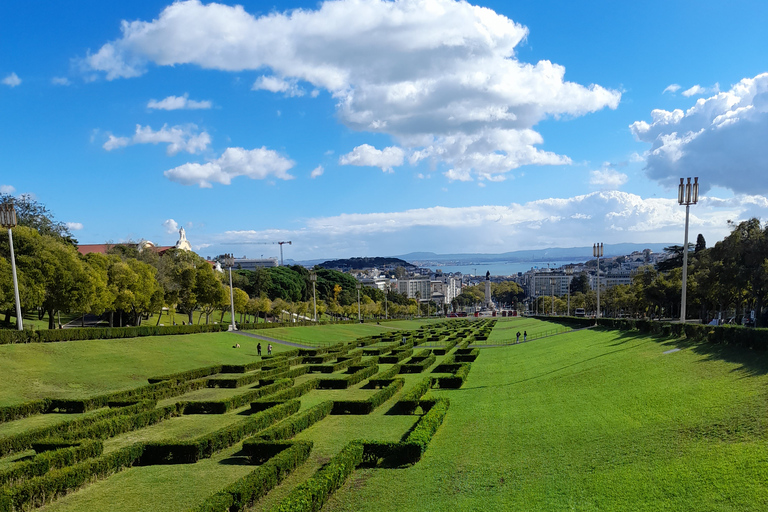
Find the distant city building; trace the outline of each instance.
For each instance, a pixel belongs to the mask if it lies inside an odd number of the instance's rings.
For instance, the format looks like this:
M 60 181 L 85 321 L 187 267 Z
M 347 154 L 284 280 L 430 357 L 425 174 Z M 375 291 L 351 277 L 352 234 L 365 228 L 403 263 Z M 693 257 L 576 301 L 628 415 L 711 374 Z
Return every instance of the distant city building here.
M 397 290 L 399 293 L 404 294 L 409 298 L 418 299 L 422 301 L 429 301 L 432 295 L 430 276 L 426 275 L 427 276 L 413 276 L 397 280 Z
M 161 255 L 165 253 L 167 250 L 175 248 L 181 250 L 188 251 L 192 251 L 191 245 L 186 238 L 183 226 L 179 231 L 180 238 L 174 246 L 156 246 L 153 242 L 146 240 L 142 240 L 138 242 L 130 242 L 106 244 L 81 244 L 77 246 L 78 252 L 83 255 L 91 253 L 97 253 L 106 254 L 112 248 L 116 246 L 122 246 L 134 248 L 140 252 L 146 250 L 154 251 Z
M 278 266 L 278 260 L 275 258 L 243 258 L 239 259 L 234 259 L 234 269 L 238 269 L 254 271 L 259 268 L 276 267 Z

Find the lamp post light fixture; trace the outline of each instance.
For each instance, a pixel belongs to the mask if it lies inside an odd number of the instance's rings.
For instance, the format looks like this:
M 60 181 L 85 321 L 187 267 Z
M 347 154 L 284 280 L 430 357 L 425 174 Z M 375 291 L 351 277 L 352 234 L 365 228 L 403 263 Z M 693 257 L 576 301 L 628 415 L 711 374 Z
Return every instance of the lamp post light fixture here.
M 236 331 L 237 329 L 235 322 L 234 300 L 233 295 L 232 272 L 232 268 L 234 265 L 234 258 L 233 254 L 224 254 L 222 260 L 225 266 L 229 268 L 230 294 L 231 318 L 230 325 L 228 331 Z
M 311 282 L 312 282 L 313 294 L 314 321 L 317 324 L 317 318 L 316 295 L 316 289 L 317 273 L 314 271 L 310 271 L 309 277 Z
M 0 205 L 0 226 L 8 229 L 10 251 L 12 270 L 12 275 L 14 287 L 17 327 L 18 330 L 23 330 L 23 321 L 20 304 L 19 292 L 12 235 L 12 228 L 17 225 L 17 219 L 14 206 L 10 204 Z
M 552 304 L 551 311 L 551 315 L 554 315 L 555 311 L 554 293 L 555 283 L 555 279 L 554 277 L 550 277 L 551 297 L 551 306 Z
M 570 316 L 570 293 L 571 279 L 567 277 L 567 298 L 568 296 L 567 305 L 567 316 Z M 573 267 L 569 265 L 565 267 L 565 272 L 566 276 L 572 276 L 573 272 Z
M 358 317 L 359 323 L 362 323 L 361 313 L 360 302 L 360 292 L 362 287 L 362 283 L 358 282 L 356 285 L 357 292 L 358 310 Z
M 690 176 L 684 184 L 684 178 L 680 178 L 680 182 L 678 192 L 678 201 L 680 205 L 686 205 L 685 232 L 683 250 L 682 285 L 681 304 L 680 323 L 686 323 L 686 303 L 687 281 L 688 242 L 689 210 L 691 204 L 696 204 L 698 200 L 698 177 L 694 177 L 694 181 L 692 184 Z
M 386 290 L 385 290 L 384 296 L 385 294 L 385 320 L 388 319 L 388 285 Z
M 597 258 L 597 307 L 596 318 L 600 318 L 600 290 L 601 286 L 600 273 L 600 259 L 604 254 L 603 243 L 594 243 L 593 246 L 593 256 Z

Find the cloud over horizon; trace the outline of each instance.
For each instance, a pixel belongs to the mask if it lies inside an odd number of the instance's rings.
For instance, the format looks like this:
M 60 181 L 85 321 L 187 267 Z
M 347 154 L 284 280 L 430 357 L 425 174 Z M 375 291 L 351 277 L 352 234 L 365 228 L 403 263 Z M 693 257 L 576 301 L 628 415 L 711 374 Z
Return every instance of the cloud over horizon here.
M 290 96 L 305 95 L 302 84 L 311 84 L 313 98 L 319 88 L 329 91 L 336 101 L 337 114 L 342 123 L 354 130 L 390 135 L 400 147 L 416 152 L 416 161 L 427 159 L 445 166 L 453 176 L 490 178 L 525 165 L 559 165 L 571 163 L 567 156 L 539 149 L 544 139 L 532 128 L 543 119 L 580 116 L 606 108 L 616 109 L 622 94 L 595 84 L 585 86 L 564 80 L 565 68 L 546 59 L 533 64 L 516 60 L 515 47 L 528 36 L 528 28 L 490 9 L 454 0 L 339 0 L 322 2 L 317 9 L 298 9 L 255 17 L 239 7 L 190 0 L 172 3 L 153 21 L 122 21 L 122 36 L 88 55 L 81 62 L 89 72 L 98 72 L 108 80 L 136 77 L 146 73 L 150 64 L 165 66 L 188 64 L 229 72 L 270 69 L 271 74 L 259 77 L 252 87 Z
M 678 109 L 670 111 L 658 109 L 651 112 L 651 122 L 637 121 L 630 125 L 630 129 L 637 140 L 652 145 L 645 155 L 646 161 L 645 171 L 648 177 L 670 187 L 675 187 L 681 177 L 698 176 L 702 193 L 717 185 L 740 194 L 768 194 L 768 182 L 765 178 L 765 163 L 768 158 L 768 72 L 750 78 L 744 78 L 728 90 L 696 101 L 695 105 L 685 111 Z
M 270 176 L 284 180 L 289 180 L 295 178 L 287 172 L 296 163 L 274 151 L 264 147 L 251 150 L 236 147 L 226 149 L 218 159 L 203 164 L 195 163 L 188 163 L 163 172 L 169 180 L 185 185 L 197 185 L 201 188 L 211 188 L 213 183 L 229 185 L 232 179 L 242 175 L 254 179 L 264 179 Z

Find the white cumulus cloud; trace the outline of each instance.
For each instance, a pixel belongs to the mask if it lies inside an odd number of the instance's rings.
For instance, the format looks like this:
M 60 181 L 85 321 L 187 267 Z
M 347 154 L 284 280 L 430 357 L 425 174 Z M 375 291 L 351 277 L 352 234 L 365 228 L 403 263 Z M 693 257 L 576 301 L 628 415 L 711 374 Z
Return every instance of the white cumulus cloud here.
M 343 165 L 364 166 L 379 167 L 385 172 L 394 172 L 393 168 L 402 165 L 404 160 L 404 153 L 402 149 L 398 147 L 387 147 L 382 150 L 379 150 L 372 146 L 367 144 L 363 144 L 354 148 L 353 151 L 339 158 L 339 163 Z
M 14 71 L 1 80 L 3 84 L 13 88 L 21 84 L 22 81 Z
M 163 228 L 164 228 L 166 233 L 170 234 L 178 231 L 179 230 L 179 226 L 177 222 L 173 219 L 166 219 L 162 224 Z
M 320 176 L 324 173 L 324 168 L 321 164 L 311 171 L 311 175 L 309 176 L 312 178 L 316 178 Z
M 254 16 L 241 7 L 191 0 L 174 2 L 151 21 L 123 21 L 120 36 L 84 58 L 83 64 L 88 73 L 98 72 L 110 80 L 138 76 L 146 72 L 150 65 L 165 66 L 184 64 L 232 72 L 268 70 L 253 87 L 291 95 L 305 94 L 299 83 L 314 91 L 327 90 L 336 100 L 339 120 L 352 129 L 391 135 L 398 145 L 459 173 L 479 176 L 504 173 L 526 164 L 557 165 L 570 163 L 569 157 L 538 149 L 544 139 L 532 128 L 543 119 L 584 115 L 605 108 L 617 108 L 621 93 L 595 84 L 582 85 L 564 80 L 565 67 L 544 59 L 532 64 L 518 60 L 514 49 L 528 36 L 528 28 L 492 10 L 456 0 L 338 0 L 321 2 L 317 9 L 299 9 Z
M 212 108 L 212 103 L 206 100 L 204 101 L 188 100 L 188 94 L 185 93 L 183 96 L 169 96 L 160 101 L 152 99 L 148 102 L 147 108 L 165 110 L 176 110 L 187 109 L 191 110 L 198 109 L 208 109 Z
M 182 151 L 195 154 L 205 150 L 211 142 L 209 134 L 204 131 L 197 133 L 197 125 L 177 126 L 169 127 L 165 125 L 159 130 L 155 131 L 149 126 L 137 125 L 133 137 L 117 137 L 110 134 L 107 141 L 103 144 L 103 148 L 108 151 L 136 144 L 156 144 L 163 143 L 168 145 L 166 151 L 168 155 L 174 155 Z
M 15 187 L 14 187 L 10 185 L 0 185 L 0 193 L 5 194 L 12 194 L 16 191 Z
M 70 231 L 75 231 L 82 230 L 84 226 L 83 225 L 82 223 L 76 222 L 66 222 L 65 225 Z
M 672 187 L 676 186 L 680 177 L 699 176 L 702 193 L 714 186 L 730 189 L 737 193 L 768 194 L 768 182 L 765 178 L 765 163 L 768 157 L 768 72 L 753 77 L 743 79 L 728 91 L 720 92 L 710 97 L 698 99 L 694 106 L 685 111 L 678 109 L 672 111 L 656 110 L 651 111 L 651 122 L 636 121 L 629 127 L 637 140 L 651 144 L 645 155 L 646 162 L 645 171 L 650 178 Z
M 628 176 L 613 169 L 607 167 L 600 170 L 595 170 L 590 172 L 590 184 L 604 190 L 616 190 L 628 181 Z
M 197 185 L 201 188 L 209 188 L 215 183 L 229 185 L 232 179 L 239 176 L 244 176 L 254 179 L 264 179 L 270 176 L 284 180 L 294 179 L 288 172 L 296 163 L 273 150 L 269 150 L 264 147 L 251 150 L 236 147 L 226 149 L 219 159 L 202 164 L 196 163 L 188 163 L 164 172 L 165 176 L 172 181 L 185 185 Z
M 674 93 L 678 91 L 681 87 L 679 84 L 671 84 L 665 88 L 663 92 L 664 93 L 671 92 L 669 93 Z
M 682 95 L 688 97 L 696 95 L 701 95 L 719 92 L 719 84 L 715 84 L 712 88 L 706 88 L 701 86 L 697 84 L 686 90 L 682 92 Z

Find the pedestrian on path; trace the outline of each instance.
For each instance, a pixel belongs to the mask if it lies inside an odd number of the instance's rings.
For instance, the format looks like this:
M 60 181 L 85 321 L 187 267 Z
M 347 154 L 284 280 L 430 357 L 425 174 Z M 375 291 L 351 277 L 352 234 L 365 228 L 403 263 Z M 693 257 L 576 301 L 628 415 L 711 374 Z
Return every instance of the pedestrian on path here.
M 524 338 L 524 342 L 527 341 L 527 331 L 524 331 L 524 335 L 523 333 Z
M 262 354 L 262 350 L 261 345 L 259 342 L 257 345 L 257 352 L 258 356 L 261 356 Z
M 521 334 L 519 331 L 516 334 L 516 343 L 519 343 L 519 339 Z
M 271 355 L 272 353 L 272 347 L 271 343 L 269 344 L 268 345 L 268 355 Z

